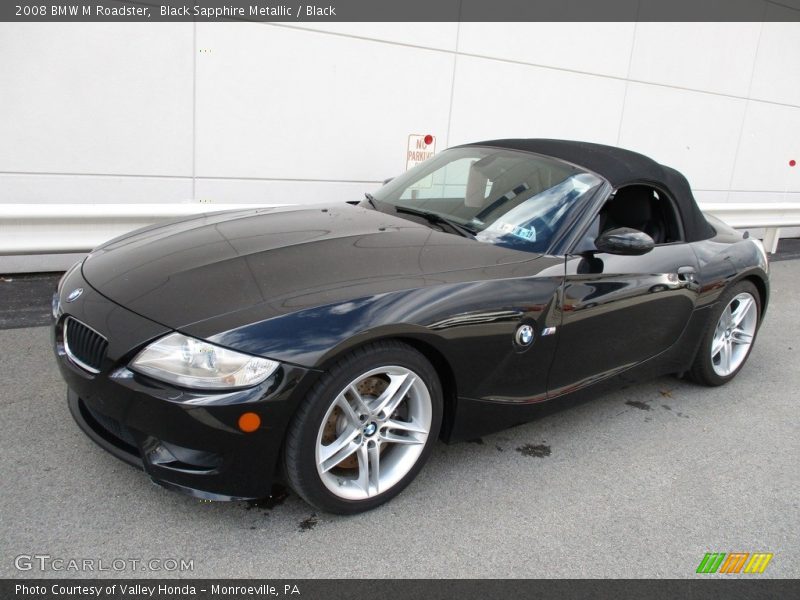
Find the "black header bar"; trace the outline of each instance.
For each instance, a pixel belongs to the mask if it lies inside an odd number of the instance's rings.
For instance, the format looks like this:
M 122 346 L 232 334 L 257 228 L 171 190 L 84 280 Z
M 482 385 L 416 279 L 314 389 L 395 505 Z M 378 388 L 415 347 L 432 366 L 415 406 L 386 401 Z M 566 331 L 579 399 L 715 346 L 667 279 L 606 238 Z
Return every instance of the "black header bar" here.
M 322 0 L 309 3 L 304 0 L 4 0 L 0 4 L 0 21 L 40 22 L 166 22 L 206 22 L 234 20 L 284 22 L 487 22 L 614 22 L 650 21 L 691 22 L 800 22 L 800 0 Z

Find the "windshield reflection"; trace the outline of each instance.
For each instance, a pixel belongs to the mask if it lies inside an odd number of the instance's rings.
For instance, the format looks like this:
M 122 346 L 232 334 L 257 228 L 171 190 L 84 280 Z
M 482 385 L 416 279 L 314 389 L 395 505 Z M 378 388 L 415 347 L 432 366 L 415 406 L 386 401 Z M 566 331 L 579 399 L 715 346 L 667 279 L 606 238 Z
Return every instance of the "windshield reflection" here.
M 473 146 L 447 150 L 392 180 L 373 194 L 369 200 L 381 211 L 427 224 L 432 228 L 455 234 L 475 234 L 477 241 L 532 252 L 545 252 L 575 203 L 603 185 L 600 178 L 573 165 L 549 157 L 504 149 Z

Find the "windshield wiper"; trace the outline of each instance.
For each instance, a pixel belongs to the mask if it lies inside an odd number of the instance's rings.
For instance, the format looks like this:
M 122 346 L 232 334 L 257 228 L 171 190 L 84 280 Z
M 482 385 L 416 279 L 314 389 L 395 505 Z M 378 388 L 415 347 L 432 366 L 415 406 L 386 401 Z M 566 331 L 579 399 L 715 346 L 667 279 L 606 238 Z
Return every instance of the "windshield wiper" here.
M 367 192 L 364 193 L 366 199 L 375 210 L 378 210 L 374 197 L 371 193 Z
M 475 239 L 476 232 L 437 213 L 401 206 L 397 206 L 395 209 L 397 213 L 403 213 L 418 216 L 424 218 L 431 224 L 442 224 L 447 226 L 454 232 L 460 236 Z

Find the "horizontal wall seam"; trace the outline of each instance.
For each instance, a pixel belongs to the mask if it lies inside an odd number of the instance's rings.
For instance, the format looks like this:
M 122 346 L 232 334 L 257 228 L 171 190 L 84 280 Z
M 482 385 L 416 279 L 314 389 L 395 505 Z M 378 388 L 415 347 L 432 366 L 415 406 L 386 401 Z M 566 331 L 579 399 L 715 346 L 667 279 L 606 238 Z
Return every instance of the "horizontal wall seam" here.
M 14 171 L 0 171 L 0 176 L 6 175 L 13 176 L 46 176 L 59 177 L 63 176 L 78 177 L 124 178 L 155 179 L 172 179 L 189 181 L 193 179 L 200 180 L 221 180 L 268 181 L 291 182 L 349 183 L 358 184 L 380 184 L 383 180 L 345 180 L 331 179 L 297 178 L 257 177 L 217 176 L 184 176 L 113 173 L 84 173 L 60 172 Z

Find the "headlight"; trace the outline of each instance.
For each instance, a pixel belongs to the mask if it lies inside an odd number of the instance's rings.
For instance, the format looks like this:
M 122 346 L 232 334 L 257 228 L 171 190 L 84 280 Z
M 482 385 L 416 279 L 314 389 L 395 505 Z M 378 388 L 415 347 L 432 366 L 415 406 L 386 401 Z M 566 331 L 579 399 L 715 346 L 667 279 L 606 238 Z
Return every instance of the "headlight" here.
M 136 356 L 129 366 L 134 371 L 149 375 L 157 379 L 190 388 L 213 389 L 223 388 L 227 389 L 251 386 L 260 383 L 277 370 L 279 363 L 274 361 L 237 352 L 177 333 L 172 333 L 152 343 Z

